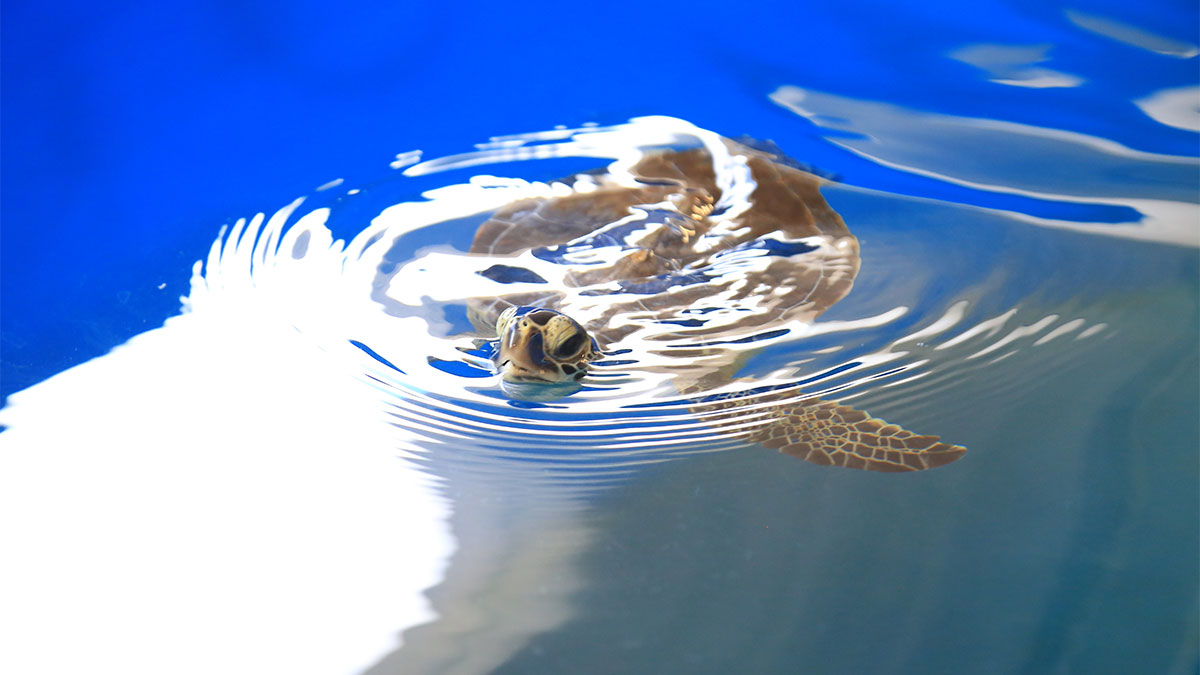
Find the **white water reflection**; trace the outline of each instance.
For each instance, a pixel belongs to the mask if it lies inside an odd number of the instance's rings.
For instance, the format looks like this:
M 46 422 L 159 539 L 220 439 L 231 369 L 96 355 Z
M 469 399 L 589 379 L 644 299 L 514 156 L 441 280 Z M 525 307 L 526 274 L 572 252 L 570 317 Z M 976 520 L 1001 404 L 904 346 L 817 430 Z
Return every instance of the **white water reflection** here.
M 1047 68 L 1038 64 L 1049 59 L 1048 53 L 1053 46 L 1048 44 L 1027 45 L 974 44 L 954 50 L 949 54 L 950 58 L 972 65 L 986 72 L 994 83 L 1038 89 L 1078 87 L 1086 81 L 1081 77 Z
M 1191 58 L 1200 53 L 1200 49 L 1195 44 L 1165 36 L 1141 27 L 1098 14 L 1065 8 L 1063 13 L 1066 18 L 1080 28 L 1111 39 L 1158 54 L 1183 59 Z
M 396 633 L 436 617 L 422 592 L 438 582 L 454 546 L 447 524 L 449 507 L 432 480 L 397 453 L 404 445 L 405 430 L 389 424 L 378 398 L 347 373 L 344 364 L 290 324 L 281 307 L 254 303 L 255 290 L 235 290 L 235 279 L 212 268 L 213 287 L 186 313 L 112 351 L 13 396 L 0 418 L 8 428 L 0 437 L 0 539 L 6 552 L 0 565 L 0 630 L 5 636 L 0 669 L 12 673 L 118 672 L 129 673 L 331 673 L 360 671 L 393 647 Z
M 890 104 L 855 99 L 784 85 L 771 94 L 773 102 L 833 132 L 827 141 L 884 167 L 987 193 L 1018 198 L 995 208 L 1031 224 L 1108 235 L 1200 247 L 1199 209 L 1194 185 L 1200 173 L 1200 159 L 1140 151 L 1106 139 L 1075 132 L 1000 121 L 921 112 Z M 1073 218 L 1053 217 L 1052 213 L 1066 213 Z M 1124 209 L 1133 217 L 1121 217 Z
M 462 458 L 446 458 L 435 470 L 446 479 L 455 506 L 451 524 L 461 546 L 448 566 L 443 582 L 428 594 L 439 619 L 407 630 L 396 642 L 394 651 L 377 660 L 365 674 L 428 673 L 467 675 L 488 673 L 525 646 L 534 637 L 563 625 L 576 614 L 575 597 L 588 583 L 577 567 L 582 556 L 595 544 L 595 534 L 584 517 L 587 506 L 574 493 L 562 490 L 563 481 L 547 481 L 542 468 L 526 463 L 523 468 L 511 465 L 503 475 L 477 466 L 471 458 L 488 455 L 475 449 L 469 439 L 454 446 Z
M 1133 102 L 1148 116 L 1162 124 L 1186 130 L 1200 132 L 1200 87 L 1188 86 L 1162 90 Z

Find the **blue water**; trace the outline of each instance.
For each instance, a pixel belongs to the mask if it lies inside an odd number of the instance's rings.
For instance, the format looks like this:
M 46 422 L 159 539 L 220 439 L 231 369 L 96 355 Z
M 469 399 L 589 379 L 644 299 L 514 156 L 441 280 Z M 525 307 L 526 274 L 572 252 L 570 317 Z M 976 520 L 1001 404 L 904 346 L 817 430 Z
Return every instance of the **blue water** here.
M 1135 103 L 1159 92 L 1199 86 L 1200 11 L 1191 3 L 933 3 L 909 4 L 649 3 L 630 11 L 573 4 L 439 6 L 184 2 L 161 7 L 5 3 L 0 28 L 0 281 L 0 395 L 7 396 L 108 351 L 178 313 L 194 261 L 205 256 L 221 224 L 282 205 L 335 178 L 379 189 L 335 212 L 329 227 L 349 237 L 386 206 L 471 174 L 461 171 L 397 182 L 388 162 L 416 148 L 428 158 L 464 152 L 494 136 L 668 114 L 726 135 L 771 139 L 792 156 L 841 181 L 825 194 L 863 243 L 863 267 L 853 293 L 824 318 L 849 322 L 905 305 L 911 311 L 886 330 L 824 334 L 756 356 L 743 374 L 767 372 L 771 363 L 811 359 L 811 373 L 843 363 L 830 347 L 871 353 L 969 300 L 968 326 L 1015 309 L 1003 331 L 974 346 L 917 345 L 910 360 L 929 359 L 924 381 L 862 392 L 856 403 L 972 448 L 958 464 L 906 479 L 817 469 L 771 452 L 718 452 L 643 468 L 569 513 L 520 519 L 537 495 L 515 495 L 431 445 L 427 467 L 447 482 L 462 548 L 450 573 L 491 582 L 503 621 L 534 626 L 508 642 L 482 627 L 413 629 L 404 649 L 378 659 L 374 672 L 452 672 L 453 655 L 477 639 L 492 662 L 458 663 L 463 672 L 1195 672 L 1198 664 L 1197 255 L 1198 133 L 1154 119 Z M 1102 327 L 1086 340 L 1030 344 L 1049 329 L 973 360 L 970 354 L 1050 315 Z M 1146 233 L 1140 199 L 1182 204 L 1183 237 Z M 546 180 L 591 167 L 576 159 L 521 168 L 523 177 Z M 431 593 L 446 616 L 473 587 L 466 583 Z M 544 579 L 537 591 L 510 581 L 523 569 Z M 533 596 L 563 597 L 572 610 L 544 609 Z M 1117 143 L 1129 152 L 1097 151 L 1080 137 Z M 1043 138 L 1020 129 L 1058 130 L 1081 136 Z M 463 223 L 451 236 L 468 242 L 473 226 Z M 979 121 L 1003 121 L 993 136 Z
M 211 240 L 214 225 L 282 204 L 335 177 L 357 185 L 377 176 L 394 153 L 420 148 L 430 156 L 455 152 L 490 136 L 589 122 L 612 123 L 645 114 L 670 114 L 718 131 L 773 139 L 793 155 L 857 184 L 908 194 L 953 198 L 957 188 L 884 169 L 830 147 L 814 129 L 765 99 L 779 85 L 792 84 L 926 110 L 1076 130 L 1152 152 L 1194 155 L 1195 134 L 1149 122 L 1129 101 L 1160 89 L 1194 83 L 1195 61 L 1163 56 L 1079 30 L 1053 4 L 988 2 L 961 13 L 951 4 L 925 3 L 918 8 L 872 3 L 840 8 L 813 2 L 784 12 L 774 3 L 643 6 L 630 13 L 556 3 L 512 9 L 483 3 L 464 12 L 376 3 L 340 10 L 315 3 L 172 4 L 171 9 L 78 5 L 58 13 L 24 2 L 6 4 L 3 49 L 4 288 L 3 393 L 8 394 L 107 350 L 174 313 L 191 263 Z M 945 57 L 954 48 L 976 43 L 1051 45 L 1045 65 L 1088 78 L 1085 87 L 1033 90 L 990 83 L 977 68 Z M 1195 10 L 1166 4 L 1090 3 L 1090 10 L 1195 45 Z

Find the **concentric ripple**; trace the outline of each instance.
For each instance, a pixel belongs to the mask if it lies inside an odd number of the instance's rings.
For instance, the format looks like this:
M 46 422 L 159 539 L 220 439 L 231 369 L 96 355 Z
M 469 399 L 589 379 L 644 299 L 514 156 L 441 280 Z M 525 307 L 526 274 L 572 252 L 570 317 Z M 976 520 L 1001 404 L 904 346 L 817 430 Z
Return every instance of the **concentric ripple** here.
M 938 434 L 937 419 L 967 415 L 972 402 L 956 410 L 922 411 L 922 404 L 966 379 L 988 379 L 999 393 L 1021 386 L 1030 367 L 1051 371 L 1073 355 L 1081 341 L 1104 339 L 1106 323 L 1091 316 L 1085 299 L 1049 297 L 1034 277 L 1048 271 L 1035 252 L 1046 246 L 1046 233 L 994 214 L 979 217 L 971 238 L 954 237 L 968 207 L 919 202 L 831 183 L 824 193 L 862 244 L 862 267 L 851 294 L 815 321 L 793 321 L 736 332 L 686 331 L 724 313 L 736 319 L 738 307 L 717 296 L 702 307 L 679 307 L 679 321 L 662 322 L 621 341 L 592 369 L 582 389 L 564 397 L 535 400 L 510 397 L 490 368 L 488 338 L 469 319 L 472 302 L 518 292 L 562 289 L 563 262 L 529 252 L 516 256 L 467 254 L 474 230 L 496 210 L 517 200 L 587 192 L 593 174 L 566 174 L 561 181 L 533 180 L 570 164 L 574 171 L 603 168 L 613 180 L 635 181 L 629 170 L 648 150 L 703 146 L 712 154 L 725 213 L 747 209 L 753 185 L 743 159 L 729 153 L 716 134 L 672 118 L 640 118 L 624 125 L 560 130 L 494 139 L 471 153 L 421 161 L 411 152 L 396 160 L 403 174 L 378 186 L 351 188 L 336 182 L 273 215 L 239 222 L 215 242 L 206 261 L 195 264 L 188 312 L 249 312 L 274 317 L 302 335 L 375 397 L 390 422 L 407 431 L 398 449 L 420 457 L 438 448 L 454 448 L 456 461 L 492 473 L 535 463 L 549 480 L 569 480 L 580 486 L 607 484 L 643 466 L 690 454 L 743 448 L 780 407 L 821 399 L 847 402 L 912 428 L 911 419 L 927 426 L 913 431 Z M 610 263 L 621 248 L 617 239 L 611 247 L 592 244 L 560 251 L 572 264 Z M 762 261 L 754 250 L 732 250 L 707 275 L 742 275 Z M 679 373 L 699 358 L 718 374 L 701 390 Z M 586 298 L 595 308 L 646 289 L 615 288 L 611 294 Z M 924 230 L 896 229 L 893 217 L 920 217 Z M 712 400 L 739 401 L 716 418 L 705 405 Z M 422 199 L 380 203 L 389 194 L 411 193 L 419 185 Z M 815 250 L 832 243 L 815 240 L 778 244 Z M 467 170 L 475 174 L 463 182 L 429 183 L 440 176 L 458 176 Z M 1004 249 L 984 234 L 1003 230 Z

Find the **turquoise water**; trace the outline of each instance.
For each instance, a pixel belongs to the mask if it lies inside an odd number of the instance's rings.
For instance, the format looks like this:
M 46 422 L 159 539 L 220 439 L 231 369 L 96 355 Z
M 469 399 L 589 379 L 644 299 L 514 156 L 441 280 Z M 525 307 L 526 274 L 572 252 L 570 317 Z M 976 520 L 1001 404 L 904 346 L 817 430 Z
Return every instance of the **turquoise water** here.
M 1128 276 L 1104 291 L 1042 281 L 1036 311 L 1080 312 L 1108 323 L 1110 335 L 1086 346 L 1066 342 L 1041 354 L 1018 353 L 993 367 L 948 374 L 935 392 L 870 394 L 863 407 L 918 428 L 932 428 L 972 449 L 965 459 L 938 472 L 902 477 L 810 470 L 781 455 L 759 451 L 706 455 L 656 469 L 608 495 L 584 521 L 594 529 L 594 546 L 580 561 L 589 585 L 576 596 L 580 614 L 560 629 L 532 640 L 498 672 L 554 671 L 591 663 L 584 671 L 792 672 L 798 664 L 816 664 L 820 672 L 1187 672 L 1195 667 L 1196 559 L 1196 304 L 1194 251 L 1041 231 L 1017 230 L 998 254 L 1029 262 L 1011 271 L 1061 279 L 1094 274 L 1094 267 L 1144 270 L 1133 290 Z M 1048 247 L 1056 256 L 1031 255 L 1030 245 Z M 1037 260 L 1057 260 L 1057 270 L 1037 269 Z

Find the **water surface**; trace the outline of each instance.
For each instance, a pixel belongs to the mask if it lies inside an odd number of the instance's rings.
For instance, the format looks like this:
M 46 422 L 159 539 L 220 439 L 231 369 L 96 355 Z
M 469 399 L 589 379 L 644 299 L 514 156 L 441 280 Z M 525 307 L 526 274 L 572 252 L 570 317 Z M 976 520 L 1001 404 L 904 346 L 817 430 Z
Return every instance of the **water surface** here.
M 798 16 L 746 5 L 723 39 L 673 39 L 669 74 L 643 49 L 618 49 L 632 24 L 624 16 L 555 14 L 564 29 L 533 35 L 520 14 L 418 15 L 403 9 L 371 15 L 189 8 L 165 18 L 131 12 L 6 35 L 3 374 L 0 492 L 2 625 L 13 671 L 232 672 L 1194 672 L 1197 666 L 1199 279 L 1196 12 L 1166 7 L 975 5 L 969 14 L 933 3 L 915 9 L 804 7 Z M 831 398 L 970 448 L 964 459 L 930 472 L 890 475 L 815 467 L 706 426 L 668 377 L 649 376 L 650 341 L 634 342 L 579 393 L 536 403 L 507 396 L 481 355 L 467 312 L 471 296 L 496 292 L 465 251 L 488 210 L 655 146 L 695 145 L 716 134 L 767 139 L 832 180 L 822 191 L 861 243 L 862 266 L 851 293 L 815 320 L 727 349 L 743 358 L 725 393 L 774 384 Z M 637 25 L 689 26 L 686 7 L 645 7 Z M 539 70 L 499 69 L 500 56 Z

